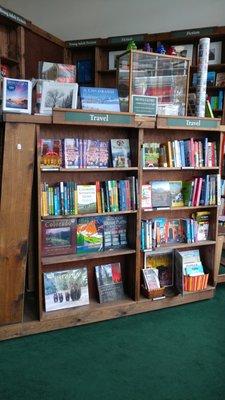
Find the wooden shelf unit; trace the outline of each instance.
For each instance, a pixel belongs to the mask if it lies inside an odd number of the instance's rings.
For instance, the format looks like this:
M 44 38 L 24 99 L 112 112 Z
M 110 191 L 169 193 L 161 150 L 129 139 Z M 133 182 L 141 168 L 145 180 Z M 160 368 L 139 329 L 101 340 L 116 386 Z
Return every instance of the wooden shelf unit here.
M 134 40 L 137 45 L 138 49 L 143 49 L 144 43 L 149 42 L 155 53 L 157 46 L 159 42 L 163 43 L 166 47 L 174 45 L 189 44 L 193 44 L 193 56 L 190 74 L 190 86 L 192 83 L 192 78 L 193 74 L 197 69 L 197 51 L 199 39 L 203 37 L 210 37 L 211 41 L 222 41 L 222 55 L 221 64 L 209 65 L 209 69 L 210 71 L 214 70 L 218 72 L 225 72 L 225 49 L 224 45 L 225 33 L 225 26 L 221 27 L 207 27 L 193 29 L 193 28 L 184 30 L 150 34 L 146 33 L 142 34 L 135 34 L 99 39 L 72 40 L 66 41 L 66 45 L 68 52 L 68 60 L 75 63 L 79 60 L 84 59 L 89 59 L 92 61 L 93 77 L 92 81 L 89 86 L 93 85 L 100 87 L 116 87 L 116 69 L 109 69 L 109 51 L 125 50 L 129 41 Z M 222 121 L 225 122 L 225 102 L 221 113 Z M 213 90 L 209 86 L 208 90 Z
M 127 212 L 128 224 L 128 248 L 82 255 L 75 254 L 63 256 L 43 257 L 41 253 L 41 227 L 40 198 L 40 183 L 46 181 L 51 184 L 64 180 L 73 179 L 78 183 L 93 183 L 97 180 L 113 179 L 119 179 L 134 175 L 138 178 L 139 194 L 141 189 L 141 185 L 155 179 L 190 179 L 193 175 L 202 176 L 207 173 L 208 169 L 195 170 L 183 169 L 179 170 L 163 169 L 144 171 L 142 167 L 142 144 L 147 141 L 162 142 L 166 140 L 180 139 L 193 137 L 197 138 L 210 137 L 220 145 L 221 134 L 218 120 L 210 120 L 215 122 L 215 127 L 206 128 L 208 119 L 190 118 L 176 118 L 179 125 L 172 129 L 169 125 L 170 117 L 147 120 L 137 121 L 131 113 L 130 126 L 127 121 L 123 126 L 123 114 L 119 112 L 117 122 L 110 123 L 110 113 L 93 113 L 97 115 L 109 115 L 109 121 L 104 124 L 97 122 L 78 123 L 76 119 L 78 115 L 87 120 L 91 113 L 78 110 L 55 110 L 52 118 L 44 119 L 40 116 L 40 123 L 35 115 L 32 125 L 32 117 L 18 116 L 18 126 L 22 125 L 25 130 L 35 125 L 38 149 L 37 154 L 37 184 L 38 208 L 37 212 L 38 252 L 38 275 L 37 279 L 38 291 L 36 295 L 39 307 L 39 313 L 25 321 L 25 316 L 12 325 L 3 323 L 0 327 L 0 339 L 25 335 L 89 323 L 107 319 L 170 307 L 211 298 L 214 292 L 214 270 L 216 255 L 216 242 L 218 225 L 217 220 L 217 207 L 182 207 L 177 209 L 145 211 L 141 209 L 140 202 L 136 212 Z M 199 248 L 203 263 L 210 272 L 209 286 L 203 291 L 187 293 L 183 296 L 173 292 L 163 300 L 153 301 L 143 298 L 141 294 L 141 272 L 143 256 L 140 243 L 141 220 L 145 214 L 150 218 L 162 214 L 169 213 L 171 217 L 189 217 L 193 210 L 209 209 L 211 213 L 209 240 L 197 243 L 180 243 L 168 245 L 168 248 L 184 249 Z M 96 170 L 62 171 L 40 171 L 40 138 L 62 138 L 66 137 L 95 138 L 99 139 L 130 138 L 132 167 L 128 169 L 104 169 L 102 176 L 101 169 Z M 44 312 L 43 272 L 74 268 L 83 266 L 87 266 L 88 272 L 90 302 L 88 306 L 79 307 L 51 312 Z M 121 263 L 124 284 L 127 300 L 99 305 L 94 270 L 95 265 L 113 262 Z M 197 124 L 198 128 L 186 126 L 187 120 Z M 76 114 L 68 124 L 68 113 Z M 219 165 L 212 172 L 218 173 Z M 163 248 L 155 249 L 155 254 Z M 13 118 L 6 115 L 4 119 Z M 12 122 L 17 122 L 15 116 Z

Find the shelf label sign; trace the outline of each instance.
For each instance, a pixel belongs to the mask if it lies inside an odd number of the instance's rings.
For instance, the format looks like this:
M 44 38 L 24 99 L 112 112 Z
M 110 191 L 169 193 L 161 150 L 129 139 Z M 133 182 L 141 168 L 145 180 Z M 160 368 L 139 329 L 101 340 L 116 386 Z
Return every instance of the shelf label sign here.
M 136 95 L 132 95 L 132 112 L 139 115 L 148 116 L 156 116 L 157 112 L 158 104 L 158 98 L 155 96 Z
M 1 6 L 0 7 L 0 15 L 1 15 L 10 19 L 14 21 L 19 24 L 23 25 L 27 25 L 28 21 L 26 19 L 19 15 Z
M 83 122 L 87 122 L 95 124 L 109 124 L 133 125 L 134 120 L 134 116 L 130 115 L 122 114 L 99 113 L 91 112 L 65 112 L 65 121 Z
M 67 41 L 66 43 L 69 48 L 76 47 L 74 48 L 85 47 L 89 47 L 96 46 L 99 39 L 95 38 L 96 39 L 91 39 L 77 40 Z
M 121 36 L 109 37 L 108 39 L 108 43 L 111 44 L 118 44 L 129 43 L 131 41 L 139 42 L 143 42 L 144 40 L 144 35 L 142 34 L 138 34 L 140 35 L 133 35 Z
M 208 27 L 210 28 L 201 28 L 186 30 L 175 31 L 171 32 L 171 35 L 175 38 L 189 38 L 197 36 L 210 35 L 214 32 L 214 28 L 212 27 Z
M 198 128 L 219 128 L 220 124 L 220 122 L 219 120 L 211 119 L 203 119 L 179 118 L 167 118 L 167 125 L 171 127 L 179 127 Z

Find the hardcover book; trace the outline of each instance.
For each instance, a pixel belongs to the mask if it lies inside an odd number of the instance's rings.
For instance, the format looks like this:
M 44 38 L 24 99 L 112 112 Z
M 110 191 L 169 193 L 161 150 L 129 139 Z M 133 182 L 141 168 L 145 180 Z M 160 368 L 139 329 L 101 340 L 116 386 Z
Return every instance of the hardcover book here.
M 131 165 L 130 146 L 129 139 L 111 139 L 110 141 L 111 147 L 111 151 L 112 161 L 113 167 L 117 168 L 130 167 Z
M 41 165 L 39 165 L 43 168 L 59 168 L 62 164 L 62 143 L 60 139 L 41 139 L 40 145 L 41 149 Z
M 45 62 L 39 62 L 38 65 L 39 75 L 39 79 L 51 80 L 59 82 L 68 83 L 75 83 L 76 81 L 76 65 L 64 64 L 48 62 L 44 61 Z
M 123 299 L 125 297 L 124 292 L 122 279 L 121 268 L 120 263 L 114 263 L 110 264 L 97 266 L 95 268 L 96 277 L 100 303 L 104 303 L 112 301 Z
M 153 181 L 151 182 L 152 192 L 152 207 L 155 208 L 167 208 L 171 207 L 172 202 L 169 181 Z
M 22 113 L 31 114 L 32 89 L 31 81 L 27 80 L 7 78 L 3 78 L 3 85 L 2 108 L 5 113 L 6 112 Z
M 145 143 L 144 142 L 142 152 L 143 150 L 143 168 L 156 167 L 158 167 L 159 163 L 160 149 L 160 144 L 158 143 Z
M 118 94 L 118 90 L 116 89 L 106 88 L 84 87 L 80 87 L 80 91 L 81 103 L 82 109 L 87 110 L 105 111 L 118 112 L 120 111 L 119 99 Z
M 46 312 L 68 308 L 76 307 L 85 305 L 89 304 L 88 278 L 87 274 L 87 270 L 86 266 L 81 268 L 51 272 L 44 273 L 44 283 L 45 305 L 45 310 Z
M 64 141 L 64 167 L 69 169 L 70 168 L 79 168 L 80 166 L 80 158 L 79 139 L 69 138 L 65 138 Z
M 77 185 L 77 196 L 78 210 L 78 214 L 82 214 L 95 213 L 97 212 L 97 206 L 96 189 L 96 185 Z
M 97 217 L 93 218 L 89 217 L 85 218 L 77 218 L 77 254 L 81 254 L 93 252 L 103 251 L 103 217 Z
M 57 220 L 51 219 L 42 221 L 41 225 L 42 231 L 42 256 L 52 256 L 70 254 L 76 253 L 76 219 L 63 219 Z
M 43 114 L 52 115 L 52 108 L 60 108 L 77 109 L 77 99 L 78 87 L 77 83 L 64 83 L 53 81 L 45 81 L 43 80 L 41 84 L 42 85 L 41 92 L 40 109 L 40 113 Z
M 159 253 L 154 254 L 146 252 L 145 255 L 145 268 L 150 268 L 157 269 L 158 271 L 158 276 L 160 284 L 161 287 L 166 286 L 173 286 L 174 266 L 173 250 L 163 250 Z
M 180 207 L 184 206 L 183 196 L 182 191 L 182 181 L 169 181 L 170 190 L 172 199 L 172 207 Z

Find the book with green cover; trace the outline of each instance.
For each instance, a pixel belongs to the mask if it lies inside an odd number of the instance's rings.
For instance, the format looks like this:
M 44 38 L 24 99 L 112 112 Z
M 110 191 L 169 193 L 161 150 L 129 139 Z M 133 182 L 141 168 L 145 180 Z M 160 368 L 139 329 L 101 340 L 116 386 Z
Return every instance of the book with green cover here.
M 185 206 L 191 206 L 191 202 L 193 189 L 194 181 L 183 181 L 182 184 L 182 189 L 183 201 Z
M 103 251 L 103 217 L 96 217 L 94 218 L 88 217 L 77 218 L 77 254 Z
M 184 206 L 184 203 L 182 191 L 182 181 L 169 181 L 170 189 L 172 200 L 172 207 L 180 207 Z
M 143 168 L 156 167 L 158 167 L 160 151 L 160 144 L 158 143 L 145 143 L 144 142 L 142 151 L 143 157 Z

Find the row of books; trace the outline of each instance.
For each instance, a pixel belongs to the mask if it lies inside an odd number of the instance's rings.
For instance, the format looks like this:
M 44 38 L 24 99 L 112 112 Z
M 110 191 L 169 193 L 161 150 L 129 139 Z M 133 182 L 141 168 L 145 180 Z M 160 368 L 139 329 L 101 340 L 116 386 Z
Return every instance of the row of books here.
M 180 207 L 187 206 L 220 205 L 221 199 L 221 191 L 220 174 L 208 175 L 202 177 L 194 178 L 194 180 L 188 181 L 152 181 L 147 184 L 142 185 L 142 207 L 143 209 Z
M 221 111 L 223 110 L 224 96 L 224 90 L 219 90 L 218 93 L 218 95 L 214 96 L 208 95 L 207 98 L 210 103 L 212 111 L 218 110 L 216 111 Z
M 43 274 L 45 301 L 45 311 L 48 312 L 56 310 L 81 306 L 89 304 L 88 272 L 86 267 L 52 272 L 47 272 Z M 95 266 L 95 272 L 100 303 L 105 303 L 122 299 L 125 297 L 120 263 L 113 263 L 111 264 L 101 265 Z
M 46 220 L 42 221 L 41 225 L 42 239 L 42 256 L 53 256 L 69 254 L 82 254 L 94 252 L 112 250 L 127 247 L 127 221 L 126 216 L 111 216 L 103 217 L 99 216 L 90 218 L 92 217 L 71 218 L 55 220 L 56 219 Z
M 48 216 L 71 215 L 95 213 L 114 212 L 136 210 L 137 206 L 137 179 L 133 176 L 123 180 L 109 180 L 102 182 L 98 181 L 94 184 L 82 185 L 72 181 L 65 182 L 61 181 L 51 187 L 48 183 L 41 183 L 41 214 L 43 217 Z
M 143 168 L 156 167 L 212 167 L 217 166 L 218 161 L 217 152 L 217 144 L 215 141 L 211 141 L 207 138 L 200 140 L 196 140 L 193 138 L 185 140 L 176 140 L 161 144 L 159 143 L 144 143 L 143 145 L 142 152 Z
M 194 250 L 180 251 L 175 251 L 175 267 L 176 279 L 178 283 L 178 288 L 181 292 L 186 291 L 194 291 L 203 290 L 207 288 L 208 278 L 209 278 L 209 274 L 205 272 L 200 256 L 199 248 Z
M 164 217 L 160 217 L 151 219 L 142 220 L 141 225 L 141 246 L 142 250 L 152 250 L 163 245 L 169 244 L 180 243 L 193 243 L 206 240 L 208 239 L 209 227 L 209 222 L 210 212 L 206 211 L 204 212 L 197 212 L 193 214 L 191 218 L 173 219 L 168 219 Z
M 41 139 L 41 168 L 57 168 L 61 167 L 68 168 L 106 168 L 110 166 L 115 167 L 130 167 L 131 165 L 130 146 L 129 139 L 122 139 L 100 140 L 73 138 L 67 138 L 63 139 Z
M 208 71 L 207 76 L 207 86 L 214 86 L 221 87 L 225 87 L 225 74 L 224 72 L 220 72 L 216 73 L 216 71 Z M 197 86 L 198 82 L 198 73 L 194 73 L 193 75 L 192 82 L 192 86 Z

